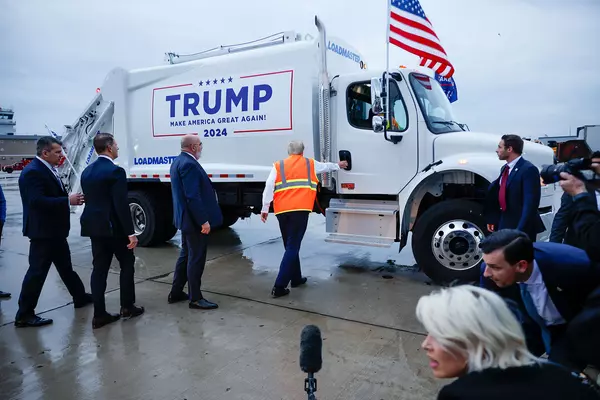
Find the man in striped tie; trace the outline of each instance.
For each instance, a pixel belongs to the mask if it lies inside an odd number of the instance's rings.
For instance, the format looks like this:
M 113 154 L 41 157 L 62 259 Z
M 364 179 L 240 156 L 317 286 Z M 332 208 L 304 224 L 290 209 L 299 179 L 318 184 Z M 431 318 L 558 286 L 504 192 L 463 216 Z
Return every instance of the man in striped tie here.
M 494 233 L 483 240 L 481 244 L 484 262 L 481 286 L 490 289 L 516 287 L 518 295 L 517 304 L 507 301 L 523 325 L 531 352 L 537 355 L 547 352 L 550 360 L 580 372 L 589 365 L 599 367 L 600 361 L 588 349 L 582 349 L 578 342 L 589 343 L 594 342 L 600 335 L 597 322 L 600 318 L 600 306 L 597 301 L 600 288 L 600 265 L 591 262 L 585 251 L 568 245 L 546 242 L 533 242 L 525 233 L 512 229 L 505 229 Z M 499 294 L 507 300 L 507 295 Z

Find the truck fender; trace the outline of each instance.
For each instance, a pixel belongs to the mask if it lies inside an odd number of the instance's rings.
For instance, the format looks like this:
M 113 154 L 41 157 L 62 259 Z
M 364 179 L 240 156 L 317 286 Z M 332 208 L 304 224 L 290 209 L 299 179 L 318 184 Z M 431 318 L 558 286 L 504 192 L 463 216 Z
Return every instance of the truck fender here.
M 495 178 L 495 174 L 499 173 L 502 163 L 490 163 L 490 155 L 464 153 L 452 156 L 435 162 L 417 174 L 399 194 L 398 199 L 400 208 L 404 207 L 399 216 L 400 235 L 400 251 L 405 247 L 409 233 L 415 222 L 421 201 L 427 192 L 440 197 L 443 191 L 443 183 L 449 183 L 444 180 L 444 175 L 451 174 L 456 183 L 465 183 L 475 175 L 479 175 L 489 183 Z

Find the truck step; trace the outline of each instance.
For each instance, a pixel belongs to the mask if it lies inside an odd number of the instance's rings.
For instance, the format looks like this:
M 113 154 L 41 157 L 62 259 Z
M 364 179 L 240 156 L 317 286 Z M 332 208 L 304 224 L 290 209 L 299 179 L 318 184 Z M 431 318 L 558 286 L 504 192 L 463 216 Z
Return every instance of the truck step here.
M 388 247 L 397 239 L 398 203 L 390 201 L 332 199 L 326 211 L 326 231 L 332 235 L 326 241 L 345 243 L 352 243 L 370 246 Z
M 330 234 L 325 240 L 326 242 L 348 244 L 374 247 L 387 248 L 392 247 L 390 246 L 396 242 L 392 239 L 374 237 L 372 236 L 346 235 L 342 234 Z

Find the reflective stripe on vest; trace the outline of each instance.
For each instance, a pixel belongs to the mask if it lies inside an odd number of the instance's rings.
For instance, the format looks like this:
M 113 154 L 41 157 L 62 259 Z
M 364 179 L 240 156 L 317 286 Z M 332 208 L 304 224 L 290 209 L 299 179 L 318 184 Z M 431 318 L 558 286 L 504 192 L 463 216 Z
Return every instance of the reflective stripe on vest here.
M 311 181 L 311 168 L 309 159 L 305 158 L 307 169 L 307 179 L 295 179 L 287 180 L 285 174 L 284 160 L 279 161 L 280 169 L 280 173 L 282 181 L 275 183 L 275 193 L 279 191 L 284 190 L 291 188 L 307 188 L 316 191 L 318 182 Z
M 273 205 L 275 214 L 293 211 L 312 211 L 314 204 L 318 182 L 315 171 L 310 159 L 305 158 L 295 158 L 298 156 L 291 156 L 289 159 L 282 160 L 275 164 L 279 168 L 277 179 L 275 183 Z M 304 159 L 306 164 L 306 178 L 296 178 L 303 175 L 299 163 Z M 288 167 L 292 167 L 292 170 L 286 170 L 285 165 L 287 161 Z

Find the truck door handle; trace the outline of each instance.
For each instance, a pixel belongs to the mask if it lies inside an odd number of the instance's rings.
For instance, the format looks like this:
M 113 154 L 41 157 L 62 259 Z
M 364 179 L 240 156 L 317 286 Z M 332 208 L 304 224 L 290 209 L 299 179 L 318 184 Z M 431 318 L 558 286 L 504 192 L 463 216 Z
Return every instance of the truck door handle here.
M 348 170 L 348 171 L 352 169 L 352 162 L 351 155 L 350 151 L 346 150 L 340 150 L 339 153 L 339 157 L 340 161 L 346 161 L 348 162 L 348 166 L 346 170 Z

